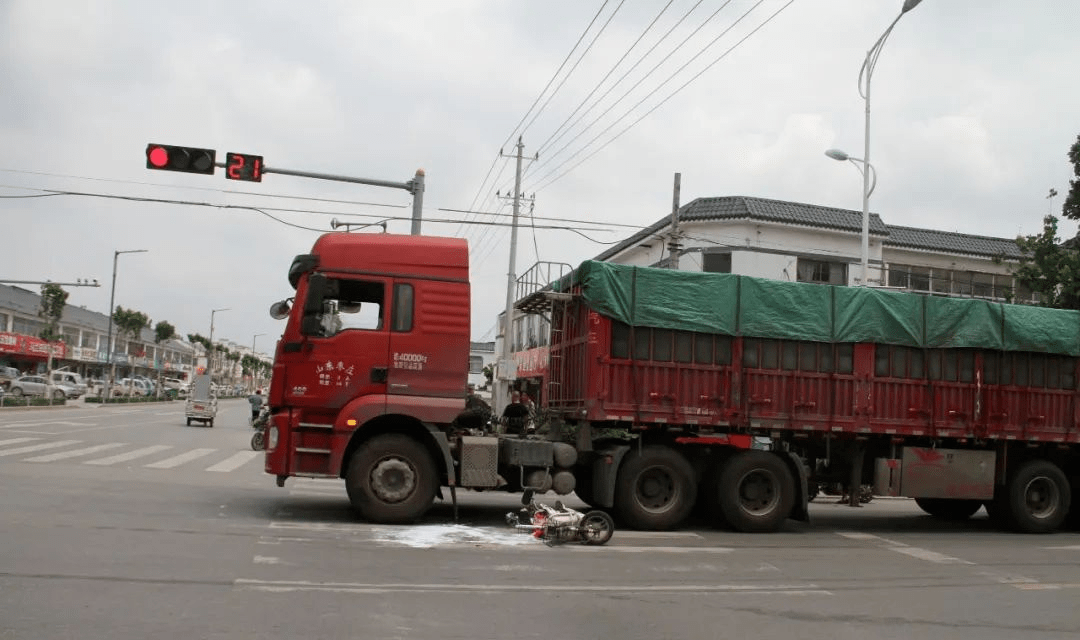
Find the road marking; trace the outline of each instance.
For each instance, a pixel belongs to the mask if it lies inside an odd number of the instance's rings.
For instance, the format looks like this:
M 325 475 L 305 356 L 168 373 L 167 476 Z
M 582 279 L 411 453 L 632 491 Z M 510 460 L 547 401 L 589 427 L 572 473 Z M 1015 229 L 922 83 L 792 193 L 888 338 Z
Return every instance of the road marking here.
M 230 472 L 240 467 L 261 454 L 261 452 L 255 451 L 241 451 L 226 459 L 206 469 L 206 471 L 215 472 Z
M 515 592 L 522 593 L 541 592 L 638 593 L 720 593 L 754 595 L 810 595 L 833 596 L 832 592 L 820 589 L 815 584 L 786 585 L 734 584 L 627 585 L 543 584 L 474 584 L 404 583 L 350 583 L 291 581 L 269 581 L 249 579 L 236 579 L 233 585 L 241 589 L 281 593 L 302 591 L 315 592 L 367 593 L 410 592 L 414 591 L 465 593 L 494 592 L 500 593 Z
M 578 552 L 603 553 L 661 553 L 684 554 L 698 553 L 717 554 L 725 554 L 733 552 L 735 548 L 715 547 L 680 547 L 658 546 L 621 546 L 617 545 L 593 546 L 567 544 L 566 549 Z M 617 532 L 614 536 L 623 537 L 623 532 Z
M 617 535 L 621 538 L 635 538 L 648 539 L 671 538 L 687 538 L 704 539 L 700 534 L 692 532 L 668 531 L 619 531 Z
M 1036 584 L 1015 584 L 1014 587 L 1021 590 L 1049 590 L 1072 589 L 1080 588 L 1080 583 L 1040 583 Z
M 281 564 L 281 560 L 277 557 L 263 556 L 256 555 L 253 559 L 253 563 L 258 564 L 268 564 L 272 565 Z
M 96 426 L 97 423 L 61 421 L 22 421 L 10 423 L 0 426 L 0 429 L 17 429 L 31 427 L 37 427 L 51 425 L 76 426 Z
M 163 469 L 170 469 L 185 463 L 210 454 L 217 450 L 212 448 L 198 448 L 167 459 L 150 464 L 143 465 L 148 468 Z
M 113 456 L 84 462 L 83 464 L 104 466 L 132 460 L 166 450 L 173 448 L 167 445 L 155 445 Z
M 81 442 L 78 440 L 64 440 L 22 447 L 0 451 L 0 456 L 5 456 L 16 455 L 36 451 L 67 446 Z
M 39 438 L 27 437 L 22 437 L 20 438 L 15 438 L 4 440 L 0 440 L 0 445 L 7 445 L 33 441 Z
M 40 456 L 23 460 L 23 462 L 52 462 L 58 460 L 65 459 L 87 455 L 105 450 L 112 449 L 126 445 L 126 443 L 108 443 L 110 444 L 98 445 L 76 450 L 57 453 Z
M 879 547 L 923 560 L 940 564 L 952 564 L 975 565 L 975 563 L 929 550 L 916 547 L 874 535 L 858 532 L 847 532 L 837 531 L 838 535 L 851 539 L 860 540 L 876 543 Z
M 1043 547 L 1043 549 L 1050 550 L 1080 550 L 1080 545 L 1068 545 L 1066 546 L 1055 546 Z

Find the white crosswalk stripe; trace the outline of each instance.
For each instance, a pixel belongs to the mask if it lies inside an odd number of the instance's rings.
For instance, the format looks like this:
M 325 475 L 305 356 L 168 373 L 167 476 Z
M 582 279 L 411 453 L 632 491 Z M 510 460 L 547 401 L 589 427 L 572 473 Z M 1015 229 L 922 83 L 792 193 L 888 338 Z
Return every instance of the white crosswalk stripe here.
M 213 472 L 230 472 L 242 466 L 256 457 L 261 455 L 261 452 L 255 451 L 241 451 L 226 459 L 206 469 L 206 471 Z
M 15 438 L 3 440 L 0 440 L 0 446 L 7 445 L 15 444 L 33 441 L 39 438 L 25 437 L 20 438 Z
M 7 449 L 0 451 L 0 456 L 6 456 L 17 455 L 42 450 L 56 448 L 77 444 L 82 441 L 76 440 L 63 440 L 33 445 L 11 449 Z
M 84 464 L 93 465 L 111 465 L 121 462 L 125 462 L 173 448 L 167 445 L 154 445 L 132 451 L 104 458 L 84 462 Z
M 118 448 L 126 445 L 126 443 L 107 443 L 109 444 L 98 445 L 75 450 L 50 454 L 26 459 L 22 462 L 34 462 L 36 463 L 49 462 L 88 455 L 102 451 Z
M 195 449 L 161 461 L 145 465 L 146 468 L 165 469 L 170 469 L 207 455 L 217 450 L 212 448 L 201 448 Z

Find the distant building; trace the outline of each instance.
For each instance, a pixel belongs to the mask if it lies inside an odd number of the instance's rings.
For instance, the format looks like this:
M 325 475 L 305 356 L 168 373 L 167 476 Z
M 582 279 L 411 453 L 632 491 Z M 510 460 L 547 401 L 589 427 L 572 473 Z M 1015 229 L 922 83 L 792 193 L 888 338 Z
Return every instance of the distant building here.
M 489 385 L 488 380 L 484 373 L 484 368 L 490 365 L 493 366 L 496 359 L 495 346 L 495 342 L 471 342 L 470 346 L 468 384 L 475 385 L 476 390 L 487 389 Z

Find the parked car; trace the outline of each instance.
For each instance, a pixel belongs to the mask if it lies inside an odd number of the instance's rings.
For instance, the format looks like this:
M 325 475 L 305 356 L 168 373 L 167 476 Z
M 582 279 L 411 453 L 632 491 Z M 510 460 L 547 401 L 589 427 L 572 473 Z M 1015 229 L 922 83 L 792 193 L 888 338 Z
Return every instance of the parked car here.
M 122 378 L 113 388 L 112 395 L 120 397 L 140 397 L 149 395 L 149 389 L 141 380 L 130 378 Z
M 52 371 L 51 378 L 53 384 L 60 384 L 72 387 L 76 389 L 79 397 L 87 393 L 87 386 L 79 374 L 71 371 Z
M 0 367 L 0 388 L 6 389 L 10 387 L 11 382 L 21 376 L 19 370 L 13 367 L 8 367 Z
M 10 394 L 15 397 L 28 396 L 44 396 L 51 392 L 53 399 L 76 398 L 81 394 L 73 387 L 63 384 L 57 384 L 49 385 L 45 377 L 34 375 L 20 377 L 12 381 L 10 388 Z

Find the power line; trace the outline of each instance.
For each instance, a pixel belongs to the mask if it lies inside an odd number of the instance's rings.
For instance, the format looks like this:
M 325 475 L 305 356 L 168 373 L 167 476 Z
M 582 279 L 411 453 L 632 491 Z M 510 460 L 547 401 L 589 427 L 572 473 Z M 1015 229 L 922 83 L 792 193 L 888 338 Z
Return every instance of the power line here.
M 718 63 L 735 49 L 765 26 L 796 1 L 790 0 L 784 5 L 713 61 L 666 97 L 590 154 L 559 175 L 533 190 L 539 191 L 560 179 L 568 173 L 598 153 L 654 112 L 672 98 L 686 88 L 690 84 Z M 580 150 L 553 170 L 540 179 L 542 181 L 575 156 L 580 153 L 603 134 L 602 132 Z M 750 10 L 751 11 L 765 0 L 759 0 Z M 611 128 L 610 125 L 605 131 Z

